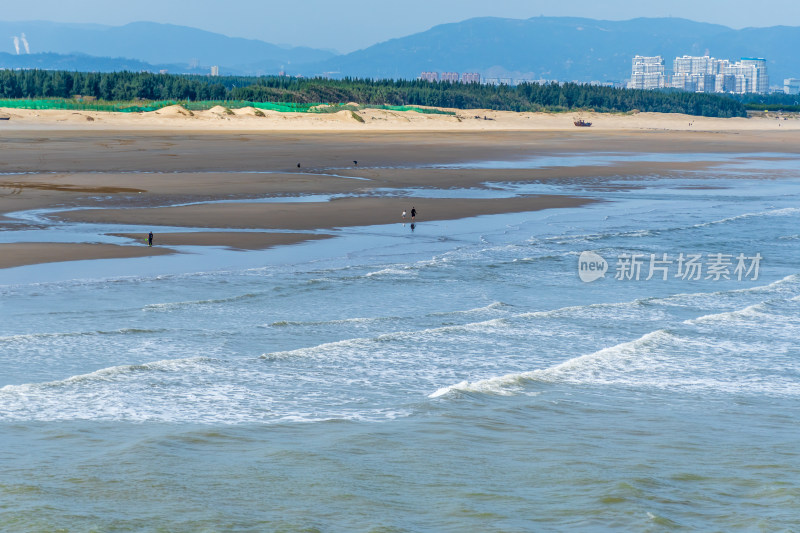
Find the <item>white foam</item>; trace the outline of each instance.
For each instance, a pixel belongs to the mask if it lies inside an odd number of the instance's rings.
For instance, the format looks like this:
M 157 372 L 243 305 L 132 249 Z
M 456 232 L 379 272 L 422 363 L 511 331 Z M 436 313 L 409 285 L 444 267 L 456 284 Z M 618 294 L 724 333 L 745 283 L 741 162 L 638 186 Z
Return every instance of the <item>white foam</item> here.
M 785 292 L 793 292 L 800 289 L 797 285 L 800 280 L 800 274 L 791 274 L 765 285 L 760 285 L 720 291 L 691 293 L 678 293 L 664 297 L 651 297 L 635 300 L 627 303 L 671 304 L 684 305 L 690 300 L 697 299 L 718 301 L 720 297 L 741 294 L 763 294 L 778 295 Z M 608 304 L 596 304 L 602 306 Z
M 630 301 L 605 303 L 571 306 L 544 311 L 535 311 L 523 313 L 514 316 L 513 318 L 547 318 L 561 316 L 574 316 L 584 312 L 592 313 L 596 311 L 602 312 L 611 309 L 616 310 L 637 308 L 649 299 L 636 299 Z
M 791 377 L 799 371 L 796 360 L 786 356 L 794 350 L 798 321 L 794 315 L 786 316 L 770 312 L 783 302 L 798 301 L 799 295 L 787 300 L 778 299 L 752 304 L 740 309 L 704 315 L 697 318 L 684 320 L 680 324 L 687 327 L 684 333 L 663 329 L 650 332 L 636 339 L 573 358 L 546 368 L 508 374 L 470 382 L 466 381 L 440 388 L 428 396 L 435 398 L 458 392 L 506 395 L 531 392 L 524 385 L 532 381 L 554 383 L 558 382 L 620 385 L 666 389 L 681 388 L 697 391 L 708 391 L 800 396 L 800 382 Z M 745 333 L 743 338 L 731 339 L 748 327 L 753 333 Z M 698 328 L 706 325 L 714 325 L 708 332 Z M 552 311 L 538 316 L 548 316 Z
M 594 241 L 614 237 L 648 237 L 660 232 L 677 231 L 689 229 L 703 228 L 756 217 L 791 216 L 800 213 L 800 208 L 782 208 L 750 213 L 746 213 L 711 221 L 686 226 L 633 230 L 635 231 L 611 231 L 603 233 L 573 234 L 565 234 L 548 237 L 544 240 L 554 242 L 558 244 L 571 244 L 576 241 Z
M 0 392 L 11 393 L 28 392 L 43 389 L 53 389 L 84 382 L 99 381 L 114 381 L 137 372 L 178 372 L 189 366 L 204 362 L 212 361 L 212 359 L 204 357 L 194 357 L 184 359 L 164 360 L 136 365 L 121 365 L 100 369 L 90 373 L 72 376 L 64 379 L 49 382 L 14 385 L 7 385 L 0 388 Z
M 764 302 L 760 303 L 754 304 L 742 309 L 726 312 L 704 315 L 697 318 L 685 321 L 686 324 L 694 324 L 706 322 L 712 322 L 735 321 L 744 318 L 762 318 L 768 315 L 763 312 L 764 306 Z
M 444 334 L 459 333 L 479 333 L 483 334 L 492 332 L 498 328 L 506 328 L 508 324 L 507 318 L 503 317 L 465 324 L 449 325 L 418 330 L 406 330 L 382 334 L 372 337 L 359 337 L 324 343 L 318 345 L 285 351 L 265 353 L 260 356 L 261 359 L 274 360 L 296 357 L 315 357 L 320 356 L 329 357 L 335 354 L 351 353 L 360 354 L 356 349 L 369 350 L 377 344 L 393 341 L 412 341 L 417 344 L 426 338 L 438 338 Z
M 401 320 L 401 317 L 391 316 L 387 317 L 357 317 L 331 320 L 311 321 L 292 321 L 286 320 L 273 322 L 269 324 L 260 326 L 269 328 L 276 327 L 299 326 L 324 326 L 331 325 L 354 324 L 364 324 L 380 322 Z
M 433 398 L 439 397 L 452 392 L 475 392 L 505 395 L 511 394 L 506 388 L 519 386 L 529 381 L 557 381 L 568 374 L 589 369 L 597 366 L 597 361 L 604 361 L 608 363 L 632 355 L 637 348 L 657 342 L 671 336 L 666 330 L 658 330 L 646 334 L 635 340 L 623 343 L 588 354 L 579 356 L 547 368 L 519 373 L 513 373 L 502 376 L 471 382 L 464 381 L 458 384 L 441 388 L 428 397 Z
M 176 302 L 170 302 L 151 304 L 147 305 L 142 308 L 143 311 L 166 311 L 194 306 L 210 305 L 235 302 L 258 297 L 258 294 L 249 293 L 226 298 L 197 300 Z
M 393 268 L 386 268 L 376 271 L 365 274 L 365 277 L 385 276 L 408 276 L 417 274 L 410 267 L 400 268 Z
M 755 217 L 776 216 L 789 216 L 800 213 L 800 208 L 781 208 L 752 213 L 746 213 L 730 217 L 689 226 L 691 228 L 698 228 L 711 226 Z
M 330 372 L 276 376 L 251 360 L 234 361 L 196 357 L 192 358 L 157 361 L 140 365 L 126 365 L 111 367 L 53 382 L 7 386 L 0 390 L 0 420 L 31 420 L 48 421 L 89 419 L 98 420 L 152 421 L 207 424 L 278 423 L 283 421 L 310 422 L 329 420 L 359 420 L 382 421 L 411 415 L 411 409 L 372 401 L 368 405 L 361 399 L 353 397 L 353 389 L 339 390 L 349 380 L 334 370 L 335 379 Z
M 67 332 L 36 333 L 15 335 L 0 337 L 0 343 L 8 343 L 34 341 L 42 339 L 52 339 L 89 336 L 114 335 L 125 335 L 148 334 L 164 333 L 170 330 L 164 329 L 123 328 L 115 330 L 103 330 L 89 331 Z
M 342 347 L 346 351 L 350 351 L 349 349 L 361 347 L 365 347 L 377 339 L 364 337 L 366 338 L 357 338 L 347 339 L 325 343 L 313 346 L 284 351 L 265 353 L 260 356 L 260 359 L 269 360 L 277 360 L 298 357 L 313 357 L 324 354 L 330 354 L 331 352 L 342 353 Z
M 0 342 L 6 343 L 30 341 L 34 340 L 52 338 L 59 338 L 83 335 L 85 333 L 75 332 L 68 332 L 64 333 L 43 333 L 23 334 L 6 336 L 0 337 Z
M 497 301 L 481 307 L 464 310 L 459 310 L 440 312 L 429 313 L 425 316 L 433 317 L 450 316 L 455 316 L 476 314 L 480 314 L 489 311 L 495 311 L 511 307 L 512 305 Z
M 265 376 L 254 374 L 247 375 L 242 369 L 219 360 L 201 357 L 157 361 L 140 365 L 124 365 L 106 368 L 52 382 L 5 386 L 0 391 L 0 420 L 39 420 L 44 421 L 89 419 L 106 420 L 187 422 L 227 424 L 276 418 L 272 410 L 273 399 L 251 388 L 248 384 L 262 381 Z
M 264 359 L 282 359 L 294 357 L 345 357 L 373 350 L 376 344 L 391 341 L 408 341 L 417 344 L 428 339 L 435 341 L 442 337 L 460 333 L 473 334 L 489 334 L 512 330 L 514 320 L 562 318 L 589 318 L 597 316 L 606 316 L 611 310 L 615 317 L 627 316 L 638 317 L 642 314 L 642 306 L 685 304 L 686 300 L 699 299 L 717 301 L 721 295 L 742 292 L 768 292 L 784 285 L 793 284 L 800 278 L 798 275 L 791 275 L 763 286 L 708 293 L 694 293 L 680 294 L 659 298 L 652 297 L 622 302 L 605 303 L 571 306 L 549 310 L 520 313 L 470 323 L 440 326 L 418 330 L 405 330 L 383 334 L 372 337 L 358 337 L 280 352 L 266 353 L 260 356 Z M 685 322 L 692 325 L 693 321 L 705 322 L 727 320 L 749 316 L 756 316 L 759 311 L 757 304 L 751 309 L 737 310 L 705 315 Z M 501 302 L 495 302 L 487 306 L 470 310 L 450 312 L 445 314 L 466 314 L 477 313 L 506 306 Z M 307 323 L 279 322 L 275 326 L 290 325 L 303 325 Z M 539 335 L 546 335 L 552 330 L 543 328 Z M 373 319 L 341 319 L 359 322 Z M 531 325 L 524 325 L 528 330 Z M 320 322 L 324 324 L 333 322 Z

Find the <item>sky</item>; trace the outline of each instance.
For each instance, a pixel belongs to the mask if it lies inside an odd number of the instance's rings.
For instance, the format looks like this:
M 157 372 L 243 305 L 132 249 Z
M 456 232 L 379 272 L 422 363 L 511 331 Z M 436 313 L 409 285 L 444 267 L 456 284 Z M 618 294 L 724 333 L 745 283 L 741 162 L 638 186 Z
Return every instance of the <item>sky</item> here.
M 663 0 L 656 2 L 645 0 L 573 0 L 558 2 L 550 0 L 396 0 L 389 2 L 378 0 L 238 0 L 231 2 L 216 0 L 138 0 L 126 2 L 103 0 L 39 0 L 31 1 L 1 0 L 0 20 L 10 21 L 29 20 L 117 25 L 138 21 L 149 21 L 190 26 L 231 36 L 258 39 L 272 43 L 328 49 L 346 53 L 386 40 L 424 31 L 438 24 L 461 21 L 469 18 L 489 16 L 516 18 L 528 18 L 536 16 L 570 16 L 614 20 L 624 20 L 637 17 L 679 17 L 725 25 L 734 28 L 781 25 L 800 26 L 800 0 L 770 0 L 763 2 L 736 0 Z

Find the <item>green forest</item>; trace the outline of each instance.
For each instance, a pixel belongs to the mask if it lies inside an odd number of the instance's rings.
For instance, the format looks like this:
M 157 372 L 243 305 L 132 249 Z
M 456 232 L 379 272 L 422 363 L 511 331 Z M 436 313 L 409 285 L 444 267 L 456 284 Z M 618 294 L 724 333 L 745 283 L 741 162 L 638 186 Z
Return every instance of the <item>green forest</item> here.
M 744 104 L 747 110 L 766 111 L 800 112 L 800 95 L 795 95 L 780 93 L 772 93 L 770 94 L 754 94 L 732 95 L 731 97 Z
M 90 97 L 106 101 L 193 101 L 197 100 L 306 103 L 355 103 L 363 105 L 403 105 L 517 111 L 551 111 L 592 110 L 600 112 L 627 112 L 631 111 L 677 113 L 714 117 L 747 116 L 744 103 L 723 96 L 675 91 L 642 91 L 572 83 L 524 84 L 515 86 L 396 80 L 340 79 L 277 77 L 219 77 L 125 72 L 105 73 L 89 73 L 41 70 L 1 70 L 0 75 L 0 98 L 18 99 Z

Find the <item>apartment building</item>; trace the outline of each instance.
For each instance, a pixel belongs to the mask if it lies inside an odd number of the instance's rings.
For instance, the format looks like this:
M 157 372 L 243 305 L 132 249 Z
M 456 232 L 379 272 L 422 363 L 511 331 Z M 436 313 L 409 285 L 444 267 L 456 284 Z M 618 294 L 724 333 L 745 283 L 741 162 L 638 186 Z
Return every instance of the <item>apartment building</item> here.
M 633 57 L 631 81 L 628 84 L 628 88 L 635 89 L 653 89 L 664 88 L 666 84 L 665 65 L 662 56 L 637 56 Z
M 742 58 L 740 63 L 744 69 L 748 69 L 744 74 L 747 78 L 748 92 L 764 94 L 769 92 L 769 83 L 766 59 L 760 58 Z
M 747 93 L 767 93 L 769 89 L 769 81 L 766 60 L 762 58 L 743 58 L 738 62 L 733 63 L 726 59 L 718 59 L 708 56 L 684 56 L 673 59 L 673 73 L 665 86 L 692 92 L 722 92 L 742 94 Z M 658 88 L 656 78 L 650 72 L 658 72 L 658 62 L 653 58 L 637 56 L 634 59 L 630 88 Z
M 422 72 L 418 79 L 431 82 L 445 82 L 458 83 L 459 81 L 462 83 L 481 83 L 481 75 L 478 73 L 464 73 L 460 75 L 458 72 L 442 72 L 441 74 L 437 72 Z

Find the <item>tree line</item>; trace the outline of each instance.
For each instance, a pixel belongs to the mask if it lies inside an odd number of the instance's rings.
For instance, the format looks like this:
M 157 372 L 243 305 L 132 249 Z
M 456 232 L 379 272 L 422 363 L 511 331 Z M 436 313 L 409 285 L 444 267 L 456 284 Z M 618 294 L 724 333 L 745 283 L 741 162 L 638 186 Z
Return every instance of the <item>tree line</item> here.
M 744 104 L 747 110 L 762 111 L 771 111 L 800 112 L 800 94 L 769 93 L 771 94 L 754 94 L 732 95 L 732 98 Z
M 515 86 L 430 82 L 419 80 L 392 80 L 301 78 L 272 76 L 264 77 L 213 77 L 194 75 L 157 74 L 142 72 L 91 73 L 42 70 L 1 70 L 0 75 L 0 98 L 69 98 L 79 95 L 108 101 L 175 100 L 240 100 L 256 102 L 323 103 L 355 103 L 367 105 L 411 105 L 468 109 L 485 109 L 515 111 L 548 111 L 593 110 L 601 112 L 628 112 L 633 111 L 675 113 L 715 117 L 747 116 L 743 102 L 717 95 L 683 92 L 633 90 L 573 83 L 527 83 Z

